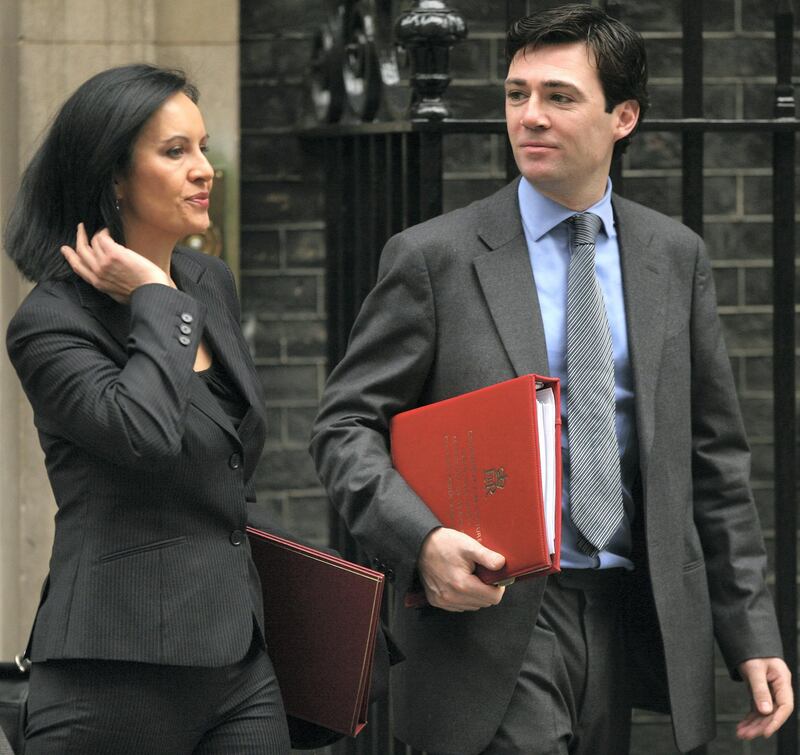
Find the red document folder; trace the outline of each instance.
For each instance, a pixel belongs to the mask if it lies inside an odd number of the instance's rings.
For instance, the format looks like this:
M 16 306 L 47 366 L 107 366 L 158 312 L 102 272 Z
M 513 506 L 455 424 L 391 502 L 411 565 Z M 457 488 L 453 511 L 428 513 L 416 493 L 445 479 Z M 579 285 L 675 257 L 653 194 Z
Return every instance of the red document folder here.
M 318 550 L 248 527 L 252 556 L 261 577 L 264 602 L 265 631 L 269 654 L 274 666 L 287 714 L 353 737 L 365 726 L 376 637 L 385 575 Z
M 396 469 L 445 526 L 463 531 L 506 558 L 505 566 L 496 572 L 478 566 L 476 573 L 485 583 L 505 585 L 520 577 L 559 571 L 561 528 L 561 489 L 560 394 L 559 379 L 530 374 L 395 415 L 390 424 L 392 461 Z M 543 411 L 537 405 L 537 391 L 551 390 L 548 426 L 542 424 Z M 549 478 L 549 493 L 543 487 L 541 440 L 548 433 L 550 437 L 544 480 Z M 550 537 L 546 525 L 547 508 L 551 519 Z M 420 604 L 412 598 L 407 604 Z

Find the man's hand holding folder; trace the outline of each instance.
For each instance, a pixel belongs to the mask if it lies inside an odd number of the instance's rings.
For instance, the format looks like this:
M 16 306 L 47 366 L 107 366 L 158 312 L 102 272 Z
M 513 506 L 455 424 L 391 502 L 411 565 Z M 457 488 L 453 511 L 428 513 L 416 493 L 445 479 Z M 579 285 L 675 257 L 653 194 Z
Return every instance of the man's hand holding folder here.
M 493 572 L 503 567 L 505 557 L 485 547 L 472 537 L 453 529 L 443 527 L 432 530 L 423 543 L 418 561 L 420 577 L 428 604 L 449 611 L 470 611 L 499 604 L 506 587 L 486 584 L 474 574 L 476 564 L 480 564 Z
M 558 379 L 530 374 L 397 414 L 391 421 L 391 454 L 395 468 L 444 526 L 432 530 L 422 544 L 417 562 L 422 590 L 408 592 L 405 605 L 416 607 L 428 604 L 451 611 L 475 610 L 500 603 L 504 587 L 519 578 L 560 571 L 561 504 L 560 388 Z

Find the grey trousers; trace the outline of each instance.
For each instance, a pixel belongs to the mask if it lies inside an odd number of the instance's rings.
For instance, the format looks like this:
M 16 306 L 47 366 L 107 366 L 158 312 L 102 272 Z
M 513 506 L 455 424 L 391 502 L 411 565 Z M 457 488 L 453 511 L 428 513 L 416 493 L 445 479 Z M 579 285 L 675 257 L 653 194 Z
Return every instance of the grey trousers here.
M 621 568 L 605 571 L 571 570 L 549 577 L 542 605 L 511 701 L 500 726 L 484 755 L 623 755 L 629 751 L 631 706 L 626 687 L 623 626 L 622 622 L 626 573 Z

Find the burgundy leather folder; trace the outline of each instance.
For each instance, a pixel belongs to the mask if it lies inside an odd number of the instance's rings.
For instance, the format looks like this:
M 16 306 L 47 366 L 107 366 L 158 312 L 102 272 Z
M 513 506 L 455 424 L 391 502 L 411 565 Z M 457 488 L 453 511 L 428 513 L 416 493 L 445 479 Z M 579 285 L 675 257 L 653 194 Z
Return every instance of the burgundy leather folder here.
M 354 737 L 366 724 L 372 666 L 384 581 L 383 574 L 329 554 L 253 528 L 247 527 L 252 556 L 261 577 L 264 606 L 264 623 L 269 655 L 274 666 L 287 714 Z

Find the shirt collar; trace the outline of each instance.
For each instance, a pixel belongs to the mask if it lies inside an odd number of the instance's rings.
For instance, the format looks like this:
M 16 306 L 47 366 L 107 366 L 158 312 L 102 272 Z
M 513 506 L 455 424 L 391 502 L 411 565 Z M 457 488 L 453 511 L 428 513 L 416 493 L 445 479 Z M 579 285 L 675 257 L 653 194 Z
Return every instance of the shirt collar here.
M 536 242 L 564 221 L 576 214 L 574 210 L 565 207 L 539 193 L 526 178 L 522 178 L 519 183 L 518 196 L 522 221 L 528 238 Z M 601 218 L 607 238 L 616 237 L 611 198 L 613 188 L 610 177 L 607 181 L 606 190 L 602 198 L 585 211 L 595 213 Z

